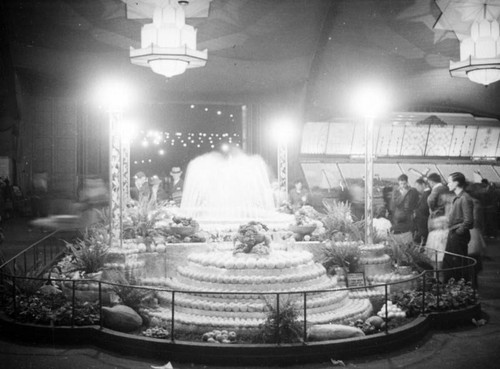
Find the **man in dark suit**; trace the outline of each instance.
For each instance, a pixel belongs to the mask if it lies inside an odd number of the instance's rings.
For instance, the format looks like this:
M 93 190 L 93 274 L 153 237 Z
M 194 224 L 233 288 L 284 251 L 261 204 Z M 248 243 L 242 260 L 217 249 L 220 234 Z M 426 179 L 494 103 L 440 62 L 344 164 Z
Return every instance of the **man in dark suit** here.
M 418 178 L 415 183 L 415 187 L 420 195 L 419 201 L 415 210 L 414 217 L 414 241 L 419 244 L 425 245 L 427 239 L 428 233 L 428 229 L 429 207 L 427 201 L 431 191 L 427 184 L 423 178 Z
M 411 238 L 411 232 L 413 228 L 413 219 L 414 211 L 418 203 L 419 195 L 416 189 L 411 187 L 408 183 L 408 179 L 407 175 L 403 174 L 398 177 L 398 182 L 399 186 L 393 190 L 391 204 L 393 230 L 394 234 L 408 233 Z

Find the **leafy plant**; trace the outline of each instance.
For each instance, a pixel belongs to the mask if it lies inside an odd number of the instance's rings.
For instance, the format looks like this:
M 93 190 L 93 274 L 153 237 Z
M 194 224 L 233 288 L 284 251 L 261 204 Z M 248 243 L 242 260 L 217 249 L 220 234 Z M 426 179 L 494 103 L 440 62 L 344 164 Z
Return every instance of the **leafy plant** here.
M 139 201 L 126 209 L 124 220 L 124 238 L 132 239 L 134 238 L 141 237 L 149 240 L 153 237 L 158 235 L 159 231 L 155 227 L 159 221 L 167 218 L 171 218 L 171 215 L 166 210 L 166 203 L 159 203 L 149 200 L 142 196 Z
M 362 223 L 358 222 L 354 222 L 351 213 L 351 205 L 347 202 L 334 201 L 331 203 L 327 201 L 323 201 L 323 204 L 326 210 L 326 216 L 321 219 L 325 227 L 325 238 L 337 241 L 352 240 L 363 240 L 363 235 L 360 229 Z
M 37 293 L 31 296 L 23 295 L 16 296 L 16 315 L 12 303 L 6 310 L 7 314 L 13 317 L 20 322 L 28 323 L 58 325 L 70 325 L 72 321 L 72 303 L 62 294 L 45 294 Z M 76 301 L 74 310 L 75 314 L 73 319 L 74 325 L 90 325 L 95 324 L 100 320 L 98 303 Z
M 329 272 L 338 265 L 348 272 L 355 272 L 358 270 L 361 253 L 359 245 L 347 242 L 342 242 L 336 243 L 332 241 L 327 241 L 322 247 L 323 258 L 321 262 Z
M 73 243 L 65 242 L 73 257 L 73 262 L 75 266 L 75 270 L 80 270 L 89 273 L 95 273 L 103 269 L 106 257 L 109 251 L 109 236 L 107 231 L 102 227 L 91 227 L 93 228 L 86 229 L 82 239 L 78 238 Z
M 298 311 L 291 300 L 288 299 L 279 303 L 279 312 L 273 303 L 266 301 L 268 312 L 266 320 L 260 327 L 260 332 L 255 336 L 255 341 L 266 343 L 276 343 L 281 342 L 288 343 L 299 342 L 302 334 L 302 326 L 298 320 L 299 316 Z
M 398 266 L 410 266 L 412 269 L 420 272 L 426 270 L 432 270 L 433 268 L 431 259 L 427 255 L 422 247 L 411 240 L 405 241 L 390 234 L 388 238 L 388 247 L 386 251 L 395 261 Z
M 470 282 L 465 282 L 464 278 L 457 281 L 450 277 L 448 283 L 444 284 L 434 281 L 426 285 L 425 300 L 423 297 L 423 289 L 413 290 L 406 290 L 394 293 L 391 297 L 392 303 L 397 303 L 402 309 L 406 311 L 408 316 L 415 316 L 422 313 L 453 310 L 460 309 L 475 304 L 477 301 L 474 290 Z

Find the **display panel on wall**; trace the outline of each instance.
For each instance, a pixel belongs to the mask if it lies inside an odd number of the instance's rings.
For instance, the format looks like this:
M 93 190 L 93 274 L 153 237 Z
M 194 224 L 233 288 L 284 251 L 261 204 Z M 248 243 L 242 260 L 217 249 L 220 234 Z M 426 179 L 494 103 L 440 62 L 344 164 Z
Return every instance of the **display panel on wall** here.
M 353 137 L 355 129 L 355 124 L 352 122 L 339 122 L 331 122 L 328 137 L 328 141 L 326 154 L 331 155 L 350 155 L 353 141 Z
M 496 155 L 500 133 L 500 128 L 492 127 L 479 127 L 478 130 L 474 147 L 472 155 L 476 157 L 495 157 Z
M 398 164 L 388 163 L 374 163 L 373 174 L 374 180 L 374 184 L 376 184 L 376 181 L 387 181 L 395 183 L 397 182 L 397 178 L 402 174 L 401 170 Z M 362 163 L 339 163 L 338 165 L 341 172 L 344 178 L 348 185 L 364 180 L 365 174 L 365 165 Z
M 312 188 L 317 187 L 321 189 L 331 189 L 339 186 L 342 179 L 340 172 L 336 163 L 302 163 L 301 165 L 305 177 L 309 187 Z
M 303 129 L 301 147 L 301 154 L 325 154 L 326 150 L 327 141 L 329 132 L 329 123 L 323 122 L 309 122 L 305 124 Z
M 373 132 L 374 140 L 374 154 L 379 157 L 404 156 L 461 157 L 500 157 L 500 121 L 488 118 L 475 118 L 469 114 L 394 113 L 392 118 L 388 118 L 374 126 Z M 364 126 L 362 122 L 351 119 L 340 119 L 332 122 L 309 122 L 304 126 L 301 149 L 301 154 L 325 154 L 329 155 L 356 156 L 363 155 L 365 151 Z
M 454 172 L 460 172 L 464 174 L 467 181 L 473 183 L 477 183 L 481 182 L 481 179 L 484 178 L 491 182 L 499 182 L 500 178 L 499 174 L 494 170 L 493 166 L 489 165 L 462 164 L 438 164 L 437 167 L 444 178 L 446 180 L 449 175 Z

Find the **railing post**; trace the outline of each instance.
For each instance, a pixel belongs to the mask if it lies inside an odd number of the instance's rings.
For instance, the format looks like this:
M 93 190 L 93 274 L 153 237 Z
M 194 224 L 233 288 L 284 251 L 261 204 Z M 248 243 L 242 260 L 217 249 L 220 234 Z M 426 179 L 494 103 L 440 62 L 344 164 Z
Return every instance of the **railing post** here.
M 278 292 L 276 295 L 276 330 L 275 334 L 276 336 L 275 338 L 278 345 L 280 344 L 280 295 Z
M 24 265 L 24 273 L 26 276 L 27 270 L 27 258 L 26 253 L 27 252 L 23 253 Z
M 47 263 L 46 258 L 46 243 L 43 243 L 43 253 L 44 267 Z
M 103 323 L 102 304 L 102 283 L 99 279 L 98 283 L 98 287 L 99 303 L 99 321 L 100 329 L 104 328 L 103 327 Z
M 175 323 L 174 324 L 175 316 L 175 291 L 172 291 L 172 295 L 171 314 L 171 340 L 173 343 L 174 339 L 174 335 Z
M 0 270 L 0 288 L 3 288 L 4 286 L 4 277 L 3 270 Z M 5 302 L 5 294 L 3 294 L 2 293 L 0 303 L 1 301 L 1 306 L 3 306 Z
M 77 281 L 73 280 L 72 281 L 72 305 L 71 322 L 71 326 L 74 327 L 75 308 L 75 282 Z
M 386 316 L 385 322 L 386 320 L 385 328 L 385 332 L 388 333 L 388 323 L 387 325 L 388 319 L 388 285 L 386 284 L 384 285 L 385 291 L 385 318 Z
M 12 279 L 12 287 L 13 305 L 13 314 L 15 320 L 17 316 L 17 311 L 16 292 L 16 278 L 13 274 Z
M 303 330 L 303 338 L 304 344 L 307 340 L 307 292 L 304 292 L 303 295 L 303 302 L 304 310 L 303 317 L 304 315 Z
M 440 296 L 440 270 L 437 270 L 436 290 L 437 308 L 439 312 Z
M 422 289 L 422 307 L 421 314 L 423 315 L 425 312 L 425 307 L 426 283 L 426 276 L 427 272 L 425 270 L 423 274 Z
M 439 270 L 438 257 L 438 251 L 436 250 L 434 250 L 435 258 L 435 272 L 436 270 L 435 275 L 436 279 L 439 280 L 437 271 Z

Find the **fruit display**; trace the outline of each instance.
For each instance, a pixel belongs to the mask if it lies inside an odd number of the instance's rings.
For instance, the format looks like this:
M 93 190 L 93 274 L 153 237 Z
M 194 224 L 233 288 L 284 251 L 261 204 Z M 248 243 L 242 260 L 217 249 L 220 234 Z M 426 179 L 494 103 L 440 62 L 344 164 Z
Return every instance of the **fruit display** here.
M 194 227 L 192 228 L 198 229 L 199 227 L 199 223 L 195 220 L 190 217 L 183 217 L 173 216 L 171 225 L 175 226 L 180 227 L 178 226 L 187 227 Z
M 387 305 L 385 304 L 383 305 L 381 309 L 377 314 L 379 317 L 387 319 L 396 318 L 405 318 L 407 313 L 403 311 L 397 304 L 393 304 L 391 301 L 387 301 Z M 387 308 L 387 315 L 386 312 L 386 306 Z
M 203 334 L 202 339 L 204 342 L 215 343 L 222 343 L 226 344 L 233 343 L 237 340 L 237 336 L 236 332 L 232 331 L 222 330 L 212 330 L 214 331 L 207 332 Z
M 362 330 L 365 335 L 368 335 L 380 332 L 386 327 L 386 323 L 382 317 L 378 316 L 371 316 L 365 320 L 359 319 L 355 321 L 350 323 L 350 326 L 358 328 Z
M 167 329 L 160 327 L 153 327 L 147 329 L 141 333 L 144 336 L 154 338 L 164 339 L 168 338 L 169 334 L 167 330 Z

